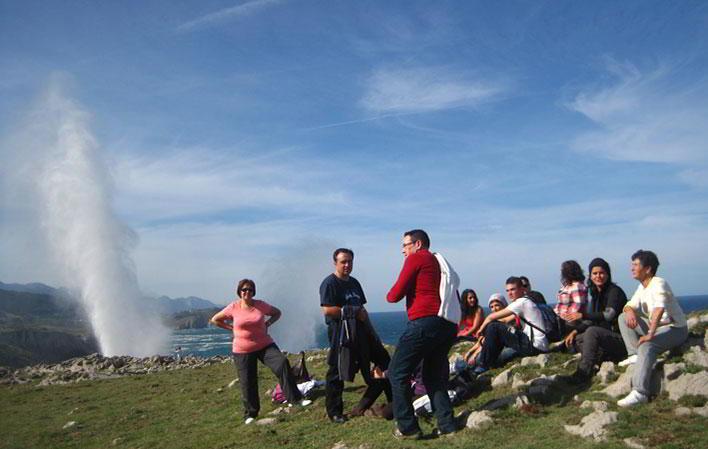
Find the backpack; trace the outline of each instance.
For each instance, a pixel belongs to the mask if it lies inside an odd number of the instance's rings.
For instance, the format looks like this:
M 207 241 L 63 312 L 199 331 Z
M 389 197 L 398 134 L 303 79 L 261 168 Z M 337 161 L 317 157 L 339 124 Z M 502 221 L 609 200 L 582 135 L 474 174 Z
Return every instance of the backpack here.
M 310 376 L 305 363 L 305 355 L 304 351 L 301 351 L 299 360 L 295 365 L 290 368 L 290 370 L 293 375 L 295 382 L 299 384 L 310 380 Z M 284 403 L 287 399 L 279 383 L 278 383 L 272 391 L 271 394 L 271 401 L 277 403 Z
M 519 316 L 520 320 L 531 327 L 533 333 L 533 329 L 537 330 L 544 334 L 548 338 L 549 343 L 562 341 L 564 334 L 564 322 L 556 314 L 552 307 L 546 304 L 535 304 L 535 307 L 540 311 L 545 329 L 541 329 L 537 326 L 531 323 L 524 318 Z

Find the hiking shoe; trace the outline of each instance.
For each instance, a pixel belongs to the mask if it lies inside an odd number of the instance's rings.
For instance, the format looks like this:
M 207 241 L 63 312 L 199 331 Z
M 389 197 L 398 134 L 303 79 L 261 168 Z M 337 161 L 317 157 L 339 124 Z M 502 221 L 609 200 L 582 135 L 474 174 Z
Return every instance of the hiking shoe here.
M 303 400 L 299 401 L 298 405 L 302 407 L 306 407 L 312 404 L 313 401 L 309 399 L 301 399 Z
M 255 420 L 255 418 L 253 417 L 247 417 L 244 422 L 245 425 L 248 425 L 254 422 Z
M 393 432 L 394 439 L 395 438 L 399 440 L 421 440 L 423 435 L 421 430 L 418 430 L 414 432 L 409 434 L 405 434 L 402 432 L 396 427 Z
M 343 424 L 347 422 L 347 418 L 345 416 L 341 415 L 334 415 L 336 416 L 332 416 L 329 418 L 332 423 L 339 424 Z
M 482 366 L 478 365 L 472 370 L 472 374 L 477 377 L 483 374 L 488 371 L 489 371 L 489 368 Z
M 454 435 L 459 430 L 448 431 L 450 432 L 443 432 L 439 430 L 441 429 L 435 428 L 432 431 L 432 436 L 435 438 L 448 438 Z
M 633 389 L 626 397 L 618 401 L 617 405 L 621 407 L 629 407 L 637 405 L 648 402 L 648 397 L 645 395 Z
M 617 366 L 623 367 L 631 365 L 636 363 L 637 361 L 638 356 L 636 354 L 630 356 L 626 359 L 619 362 Z

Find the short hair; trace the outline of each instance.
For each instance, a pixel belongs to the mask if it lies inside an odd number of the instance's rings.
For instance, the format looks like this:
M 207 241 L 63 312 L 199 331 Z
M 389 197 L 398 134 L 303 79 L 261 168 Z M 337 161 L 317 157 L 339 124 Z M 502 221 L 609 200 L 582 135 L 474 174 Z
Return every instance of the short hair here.
M 530 289 L 531 284 L 530 283 L 529 279 L 525 276 L 519 276 L 519 278 L 521 281 L 524 288 Z
M 562 263 L 561 268 L 561 283 L 565 285 L 574 282 L 583 282 L 585 278 L 584 272 L 578 262 L 574 260 L 567 260 Z
M 334 251 L 333 255 L 333 259 L 336 263 L 337 257 L 340 253 L 342 253 L 349 254 L 352 258 L 353 260 L 354 256 L 354 252 L 350 249 L 346 248 L 339 248 Z
M 256 291 L 256 286 L 254 281 L 250 279 L 243 279 L 238 282 L 237 291 L 239 293 L 240 293 L 245 284 L 249 284 L 253 289 L 253 293 L 255 297 Z
M 631 256 L 631 260 L 639 260 L 640 264 L 644 267 L 651 267 L 652 271 L 652 275 L 656 275 L 659 265 L 659 261 L 657 256 L 654 252 L 647 250 L 640 249 Z
M 510 276 L 512 277 L 507 278 L 505 284 L 510 284 L 515 285 L 519 287 L 525 288 L 521 279 L 521 278 L 514 276 Z
M 404 237 L 410 235 L 412 242 L 421 241 L 422 247 L 426 249 L 430 248 L 430 240 L 428 234 L 424 231 L 420 229 L 414 229 L 404 233 Z

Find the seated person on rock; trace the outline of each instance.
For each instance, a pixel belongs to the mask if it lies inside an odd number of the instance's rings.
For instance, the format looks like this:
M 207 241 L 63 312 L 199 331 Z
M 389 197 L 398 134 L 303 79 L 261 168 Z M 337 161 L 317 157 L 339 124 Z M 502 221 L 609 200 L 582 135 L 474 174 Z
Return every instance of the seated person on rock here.
M 458 340 L 476 341 L 474 335 L 481 325 L 484 318 L 484 312 L 479 304 L 478 298 L 476 292 L 472 289 L 467 289 L 463 291 L 460 299 L 461 315 L 461 319 L 458 328 L 459 329 L 457 335 Z
M 659 354 L 663 352 L 679 346 L 685 342 L 688 336 L 687 320 L 668 283 L 656 275 L 659 264 L 657 256 L 651 251 L 639 250 L 632 255 L 631 271 L 633 278 L 641 283 L 630 300 L 625 306 L 618 321 L 621 333 L 629 356 L 620 366 L 635 364 L 632 380 L 632 391 L 617 403 L 620 407 L 627 407 L 647 402 L 650 394 L 650 383 L 654 364 Z
M 612 281 L 610 266 L 603 258 L 594 258 L 589 265 L 590 278 L 588 282 L 588 288 L 592 300 L 588 312 L 576 312 L 570 319 L 580 324 L 565 337 L 565 343 L 568 348 L 573 347 L 582 355 L 577 368 L 571 377 L 567 379 L 570 383 L 580 384 L 588 382 L 595 373 L 596 366 L 607 360 L 617 362 L 623 360 L 627 355 L 626 349 L 619 330 L 617 319 L 627 301 L 624 291 Z
M 523 286 L 527 293 L 526 294 L 534 303 L 539 304 L 547 304 L 544 296 L 541 292 L 533 290 L 529 279 L 525 276 L 520 276 Z
M 557 303 L 554 307 L 555 314 L 565 322 L 565 329 L 570 330 L 574 329 L 581 324 L 579 319 L 586 310 L 588 301 L 587 294 L 587 286 L 584 284 L 585 278 L 582 268 L 575 260 L 569 260 L 562 263 L 561 268 L 561 287 L 557 294 Z
M 496 363 L 499 356 L 505 348 L 510 348 L 516 355 L 523 356 L 535 355 L 541 352 L 547 352 L 549 347 L 546 334 L 533 328 L 541 329 L 545 328 L 542 313 L 531 299 L 525 296 L 525 290 L 520 279 L 516 277 L 509 277 L 506 282 L 506 292 L 512 302 L 504 309 L 490 314 L 485 319 L 478 333 L 478 337 L 483 336 L 484 340 L 474 373 L 478 375 L 487 371 Z M 495 321 L 515 315 L 521 322 L 521 330 L 511 328 L 505 324 Z
M 488 306 L 491 312 L 492 313 L 497 312 L 507 307 L 508 303 L 502 294 L 497 293 L 492 294 L 488 300 Z M 463 357 L 467 364 L 472 366 L 476 364 L 476 360 L 482 348 L 483 336 L 475 342 L 475 343 L 465 354 Z M 514 326 L 516 323 L 516 318 L 514 315 L 504 318 L 498 321 L 505 323 L 510 326 Z

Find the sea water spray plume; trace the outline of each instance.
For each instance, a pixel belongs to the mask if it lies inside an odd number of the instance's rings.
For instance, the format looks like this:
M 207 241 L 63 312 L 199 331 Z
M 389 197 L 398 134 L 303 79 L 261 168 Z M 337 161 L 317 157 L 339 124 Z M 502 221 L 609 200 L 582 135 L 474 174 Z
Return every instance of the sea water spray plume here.
M 293 352 L 311 348 L 316 344 L 318 328 L 323 326 L 324 320 L 320 307 L 319 287 L 323 279 L 333 271 L 332 252 L 336 247 L 334 243 L 319 239 L 307 239 L 283 251 L 275 258 L 268 263 L 260 279 L 256 279 L 259 296 L 282 310 L 282 318 L 269 331 L 279 346 L 285 350 Z
M 74 101 L 64 94 L 61 81 L 55 79 L 29 118 L 27 128 L 31 136 L 28 147 L 17 149 L 25 152 L 30 158 L 35 178 L 38 218 L 45 233 L 53 258 L 59 266 L 64 282 L 81 292 L 81 298 L 102 351 L 106 355 L 124 355 L 144 356 L 156 354 L 166 349 L 169 334 L 157 315 L 144 306 L 130 254 L 130 250 L 136 241 L 136 235 L 119 220 L 112 208 L 112 180 L 100 153 L 98 144 L 88 128 L 89 115 Z

